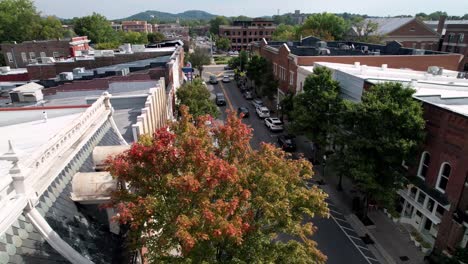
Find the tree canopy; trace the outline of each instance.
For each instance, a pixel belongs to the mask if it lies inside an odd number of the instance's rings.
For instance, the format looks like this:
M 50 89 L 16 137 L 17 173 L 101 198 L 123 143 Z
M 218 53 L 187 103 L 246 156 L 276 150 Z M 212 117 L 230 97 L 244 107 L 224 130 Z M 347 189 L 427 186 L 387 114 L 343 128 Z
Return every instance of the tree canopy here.
M 209 115 L 213 117 L 218 117 L 219 113 L 218 109 L 214 102 L 210 98 L 210 93 L 207 88 L 203 83 L 201 79 L 197 78 L 192 81 L 181 86 L 177 91 L 177 97 L 180 101 L 179 105 L 186 105 L 189 109 L 189 113 L 195 118 L 206 115 Z
M 386 83 L 373 86 L 362 95 L 362 103 L 355 103 L 347 102 L 343 117 L 341 141 L 342 149 L 338 152 L 340 162 L 339 171 L 344 175 L 352 177 L 367 197 L 391 208 L 397 190 L 401 189 L 405 179 L 405 173 L 401 169 L 402 160 L 411 161 L 412 157 L 416 156 L 416 152 L 424 140 L 424 131 L 425 123 L 421 103 L 412 98 L 415 91 L 406 87 L 399 83 Z
M 231 42 L 229 38 L 223 37 L 217 37 L 216 40 L 216 47 L 221 50 L 225 51 L 230 49 L 231 45 Z
M 229 25 L 229 21 L 226 17 L 222 16 L 218 16 L 210 20 L 209 25 L 210 23 L 210 32 L 215 35 L 218 35 L 219 33 L 219 26 L 222 25 Z
M 317 248 L 317 244 L 311 237 L 316 229 L 308 219 L 319 216 L 328 216 L 326 194 L 316 186 L 309 188 L 303 183 L 313 175 L 311 164 L 303 159 L 297 160 L 287 159 L 288 154 L 269 144 L 263 144 L 259 150 L 253 150 L 250 145 L 251 131 L 234 113 L 230 113 L 224 125 L 206 125 L 207 117 L 202 117 L 194 123 L 186 108 L 181 107 L 181 121 L 171 124 L 170 129 L 164 128 L 157 130 L 153 136 L 143 137 L 126 152 L 108 160 L 111 175 L 128 184 L 130 188 L 117 191 L 112 195 L 113 206 L 119 210 L 115 220 L 129 227 L 129 237 L 137 250 L 143 247 L 149 249 L 146 258 L 151 263 L 325 263 L 326 258 Z M 279 234 L 288 235 L 294 239 L 277 239 Z
M 166 38 L 165 35 L 159 32 L 152 32 L 147 34 L 148 42 L 151 43 L 155 43 L 163 41 Z
M 256 93 L 260 96 L 265 96 L 271 99 L 273 99 L 277 92 L 278 83 L 274 76 L 272 67 L 271 63 L 264 58 L 257 55 L 254 55 L 248 63 L 246 67 L 247 69 L 247 75 L 249 79 L 254 81 Z
M 301 28 L 301 34 L 304 36 L 314 36 L 324 40 L 341 40 L 347 28 L 347 25 L 344 19 L 334 14 L 325 12 L 321 13 L 314 14 L 308 17 L 304 23 Z
M 300 27 L 299 26 L 295 26 L 283 24 L 280 24 L 273 33 L 272 36 L 272 40 L 279 41 L 291 41 L 298 40 L 299 38 Z
M 116 41 L 118 39 L 117 34 L 113 29 L 109 21 L 104 16 L 97 13 L 93 13 L 92 15 L 79 18 L 75 18 L 73 21 L 74 29 L 77 34 L 81 36 L 87 36 L 94 43 L 103 43 Z
M 296 96 L 293 100 L 293 109 L 291 117 L 294 117 L 291 123 L 291 129 L 297 133 L 304 134 L 314 142 L 323 147 L 327 146 L 330 142 L 329 138 L 333 136 L 337 128 L 337 116 L 342 107 L 342 100 L 340 96 L 340 87 L 338 82 L 333 80 L 330 69 L 322 67 L 314 67 L 313 74 L 309 75 L 306 79 L 303 86 L 303 92 Z
M 248 55 L 246 51 L 242 50 L 237 57 L 233 57 L 228 61 L 228 65 L 233 69 L 237 69 L 237 67 L 240 71 L 244 71 L 249 60 Z
M 353 40 L 356 41 L 371 43 L 379 43 L 383 42 L 384 36 L 375 34 L 373 33 L 376 33 L 378 29 L 378 23 L 370 21 L 371 20 L 366 20 L 362 17 L 356 17 L 351 21 L 351 26 L 355 28 L 356 36 L 353 36 Z
M 41 18 L 32 1 L 28 0 L 2 0 L 0 3 L 0 42 L 9 41 L 15 41 L 20 42 L 28 40 L 42 40 L 60 38 L 63 36 L 63 30 L 60 21 L 54 17 Z
M 125 32 L 121 31 L 123 32 L 119 32 L 119 36 L 120 40 L 122 43 L 139 44 L 147 44 L 148 42 L 148 36 L 146 33 L 134 32 L 133 31 Z
M 211 63 L 211 58 L 209 53 L 208 50 L 199 47 L 195 48 L 194 52 L 189 54 L 187 60 L 187 61 L 191 62 L 192 66 L 192 67 L 196 68 L 199 72 L 200 76 L 202 76 L 203 68 L 204 65 L 207 65 Z

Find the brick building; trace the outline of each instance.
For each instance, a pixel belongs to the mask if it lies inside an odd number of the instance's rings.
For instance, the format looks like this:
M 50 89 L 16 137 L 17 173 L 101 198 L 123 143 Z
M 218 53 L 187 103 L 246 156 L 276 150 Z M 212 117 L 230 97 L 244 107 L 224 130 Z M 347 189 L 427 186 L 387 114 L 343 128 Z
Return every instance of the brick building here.
M 418 19 L 414 18 L 400 18 L 397 17 L 393 18 L 369 18 L 364 21 L 375 23 L 379 26 L 375 32 L 370 33 L 370 35 L 379 35 L 384 37 L 385 42 L 397 41 L 401 43 L 403 47 L 419 49 L 438 50 L 439 44 L 440 34 Z M 360 35 L 356 32 L 356 28 L 352 28 L 351 35 Z
M 401 165 L 407 168 L 409 183 L 406 188 L 398 192 L 400 197 L 397 209 L 401 214 L 400 222 L 413 226 L 421 235 L 424 239 L 438 250 L 446 250 L 451 252 L 458 247 L 466 248 L 468 240 L 468 172 L 468 137 L 468 80 L 463 78 L 455 71 L 442 70 L 427 72 L 396 69 L 389 69 L 386 64 L 379 67 L 371 67 L 355 64 L 324 63 L 320 62 L 313 65 L 330 68 L 334 79 L 340 82 L 342 97 L 352 101 L 359 102 L 366 87 L 388 81 L 399 82 L 417 91 L 413 97 L 422 103 L 426 122 L 426 140 L 419 154 L 414 158 L 415 162 Z M 313 66 L 300 67 L 300 80 L 313 72 Z
M 331 62 L 353 64 L 359 61 L 361 65 L 376 66 L 380 66 L 383 64 L 387 64 L 389 68 L 409 68 L 415 70 L 427 70 L 429 66 L 438 66 L 450 70 L 457 70 L 461 61 L 463 56 L 459 54 L 450 54 L 441 52 L 418 50 L 403 47 L 397 42 L 391 42 L 386 45 L 382 45 L 352 42 L 325 42 L 313 37 L 309 37 L 296 42 L 268 42 L 264 40 L 251 44 L 251 51 L 265 58 L 273 64 L 273 68 L 274 74 L 279 81 L 278 94 L 279 102 L 286 93 L 298 93 L 301 89 L 301 82 L 297 83 L 298 67 L 312 65 L 316 62 Z
M 27 41 L 20 43 L 4 43 L 0 45 L 0 50 L 4 58 L 7 65 L 13 68 L 24 68 L 28 64 L 37 62 L 39 58 L 48 57 L 52 57 L 56 59 L 61 58 L 68 58 L 81 56 L 88 53 L 90 40 L 85 36 L 81 37 L 76 37 L 69 39 L 64 39 L 40 41 Z
M 121 28 L 122 31 L 127 32 L 131 31 L 133 32 L 148 33 L 152 33 L 153 31 L 153 25 L 149 23 L 146 21 L 122 21 Z M 116 28 L 116 26 L 113 26 L 113 28 Z
M 267 41 L 270 41 L 273 33 L 276 29 L 276 25 L 274 24 L 272 20 L 258 18 L 251 21 L 234 21 L 232 25 L 221 25 L 219 29 L 219 36 L 227 38 L 231 40 L 231 49 L 236 50 L 247 49 L 250 43 L 264 39 Z
M 171 23 L 173 24 L 162 24 L 154 25 L 154 30 L 159 32 L 163 34 L 166 38 L 167 40 L 171 40 L 180 39 L 185 41 L 189 41 L 190 40 L 189 31 L 189 27 L 185 26 L 180 26 L 182 25 L 175 23 Z
M 457 53 L 464 55 L 464 59 L 460 66 L 459 70 L 463 71 L 468 72 L 468 20 L 466 23 L 452 24 L 448 24 L 446 27 L 446 31 L 443 39 L 442 46 L 441 50 L 443 51 Z

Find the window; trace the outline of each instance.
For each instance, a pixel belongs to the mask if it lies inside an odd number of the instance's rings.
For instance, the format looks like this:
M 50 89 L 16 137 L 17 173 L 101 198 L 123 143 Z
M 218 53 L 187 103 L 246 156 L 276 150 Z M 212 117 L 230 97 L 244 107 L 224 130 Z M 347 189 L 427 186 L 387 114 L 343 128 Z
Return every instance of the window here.
M 418 198 L 417 201 L 419 204 L 424 205 L 424 203 L 426 196 L 423 192 L 419 192 Z
M 8 52 L 7 53 L 8 62 L 11 62 L 9 63 L 13 62 L 13 57 L 12 53 Z
M 40 52 L 40 57 L 46 57 L 46 53 L 44 52 Z
M 27 61 L 27 56 L 25 52 L 22 52 L 21 54 L 22 60 L 25 64 L 28 60 Z
M 35 59 L 35 52 L 29 52 L 30 59 Z
M 464 33 L 460 33 L 458 38 L 458 42 L 461 43 L 463 43 L 464 39 Z
M 426 43 L 421 43 L 420 47 L 421 49 L 425 49 L 425 47 Z
M 454 35 L 455 37 L 454 33 L 450 33 L 449 35 L 448 33 L 448 41 L 449 43 L 453 41 Z
M 410 29 L 411 32 L 414 32 L 415 30 L 414 26 L 413 28 L 412 26 Z
M 426 209 L 431 212 L 433 211 L 435 203 L 433 199 L 429 198 L 428 201 L 427 206 L 426 204 Z
M 444 207 L 438 204 L 436 210 L 436 216 L 441 219 L 443 216 L 445 212 L 445 211 Z
M 444 193 L 448 183 L 451 171 L 451 166 L 447 163 L 443 163 L 439 172 L 438 181 L 437 179 L 436 189 Z
M 261 31 L 260 30 L 259 35 L 263 35 L 263 31 Z
M 427 178 L 426 177 L 430 162 L 430 154 L 427 152 L 423 152 L 422 156 L 421 157 L 420 163 L 418 171 L 417 176 L 423 179 Z
M 410 190 L 410 197 L 413 197 L 411 198 L 416 199 L 417 189 L 416 187 L 412 187 Z
M 289 79 L 289 85 L 293 85 L 294 76 L 294 72 L 292 71 L 290 71 L 290 76 L 289 77 L 290 81 Z
M 275 62 L 273 65 L 273 70 L 275 75 L 277 75 L 277 65 Z

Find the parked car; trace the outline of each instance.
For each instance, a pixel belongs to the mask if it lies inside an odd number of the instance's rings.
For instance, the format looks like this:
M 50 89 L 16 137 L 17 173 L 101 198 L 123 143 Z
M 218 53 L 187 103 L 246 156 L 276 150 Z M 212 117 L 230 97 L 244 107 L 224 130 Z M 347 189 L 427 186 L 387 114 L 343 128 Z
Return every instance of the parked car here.
M 224 75 L 222 81 L 224 83 L 229 83 L 231 81 L 229 76 L 228 75 Z
M 226 105 L 226 101 L 223 93 L 217 93 L 216 96 L 216 104 L 219 106 L 224 106 Z
M 252 102 L 252 103 L 255 108 L 261 107 L 265 106 L 263 105 L 263 101 L 262 100 L 257 98 L 258 99 L 254 99 Z
M 261 107 L 257 107 L 256 110 L 257 115 L 261 118 L 266 118 L 270 117 L 270 113 L 268 108 L 263 106 Z
M 242 93 L 243 93 L 249 90 L 247 86 L 245 84 L 241 84 L 240 86 L 239 84 L 239 88 L 241 92 Z
M 228 65 L 227 64 L 224 68 L 224 70 L 232 70 L 232 68 Z
M 253 98 L 252 92 L 251 92 L 247 90 L 247 92 L 246 90 L 243 94 L 245 99 L 250 100 L 254 99 Z
M 288 151 L 292 152 L 296 151 L 296 149 L 295 136 L 291 135 L 279 135 L 277 139 L 278 144 L 284 151 Z
M 243 114 L 243 118 L 248 118 L 249 116 L 249 109 L 246 107 L 239 107 L 238 110 L 238 115 L 241 116 L 239 115 Z
M 274 132 L 283 131 L 284 129 L 283 122 L 278 118 L 265 118 L 264 122 L 267 127 L 268 127 L 270 131 Z
M 217 84 L 218 82 L 217 77 L 215 75 L 211 75 L 209 78 L 210 85 L 211 84 Z

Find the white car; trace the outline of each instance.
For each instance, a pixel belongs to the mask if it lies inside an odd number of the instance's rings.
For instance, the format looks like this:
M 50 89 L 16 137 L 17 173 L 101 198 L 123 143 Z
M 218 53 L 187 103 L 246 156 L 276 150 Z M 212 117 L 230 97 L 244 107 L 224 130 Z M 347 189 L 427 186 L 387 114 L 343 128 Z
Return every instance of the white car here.
M 270 113 L 268 108 L 266 107 L 257 107 L 256 110 L 257 115 L 261 118 L 266 118 L 270 117 Z
M 265 125 L 271 130 L 269 131 L 283 131 L 284 129 L 283 124 L 280 119 L 276 118 L 265 118 L 264 123 L 265 121 Z
M 222 82 L 227 83 L 231 82 L 230 81 L 230 77 L 228 75 L 224 75 L 222 81 Z

